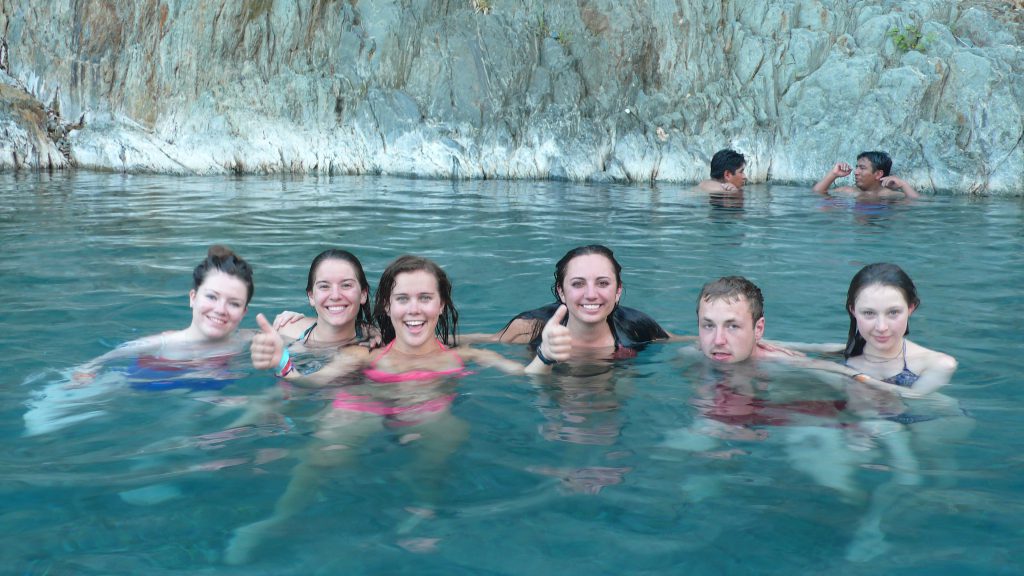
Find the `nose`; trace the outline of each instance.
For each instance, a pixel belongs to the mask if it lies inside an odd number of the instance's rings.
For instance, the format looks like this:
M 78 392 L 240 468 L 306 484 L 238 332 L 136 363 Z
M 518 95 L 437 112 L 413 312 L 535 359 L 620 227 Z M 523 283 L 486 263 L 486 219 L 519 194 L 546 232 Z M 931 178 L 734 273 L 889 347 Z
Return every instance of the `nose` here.
M 726 343 L 725 332 L 723 328 L 717 328 L 714 333 L 714 345 L 722 345 Z
M 227 305 L 226 301 L 222 299 L 218 299 L 216 303 L 214 308 L 215 312 L 221 314 L 225 314 Z
M 594 298 L 596 295 L 596 290 L 595 286 L 591 284 L 587 284 L 584 291 L 584 297 L 588 299 Z
M 888 331 L 888 324 L 886 320 L 883 315 L 879 315 L 875 322 L 875 328 L 877 332 L 883 333 Z

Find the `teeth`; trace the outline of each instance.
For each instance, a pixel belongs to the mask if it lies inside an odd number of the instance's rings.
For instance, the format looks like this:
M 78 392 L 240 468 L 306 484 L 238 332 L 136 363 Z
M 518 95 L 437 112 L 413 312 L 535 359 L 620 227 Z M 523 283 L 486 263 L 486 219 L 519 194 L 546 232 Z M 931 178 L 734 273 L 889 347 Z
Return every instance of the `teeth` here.
M 409 321 L 405 323 L 408 326 L 413 327 L 417 327 L 421 326 L 426 322 L 422 321 Z
M 590 310 L 595 310 L 601 307 L 600 306 L 599 304 L 584 304 L 581 306 L 585 309 Z

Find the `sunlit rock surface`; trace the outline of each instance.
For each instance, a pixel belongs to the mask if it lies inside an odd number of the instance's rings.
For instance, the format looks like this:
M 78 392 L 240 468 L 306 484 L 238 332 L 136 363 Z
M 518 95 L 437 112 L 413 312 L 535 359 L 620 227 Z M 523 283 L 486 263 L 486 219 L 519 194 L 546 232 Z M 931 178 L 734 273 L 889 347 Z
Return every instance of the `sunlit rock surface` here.
M 709 157 L 727 145 L 746 153 L 751 181 L 814 182 L 837 160 L 852 161 L 859 150 L 888 149 L 898 173 L 927 191 L 1020 193 L 1024 179 L 1024 62 L 1022 14 L 1005 8 L 1017 1 L 692 0 L 686 1 L 401 0 L 76 1 L 66 0 L 2 0 L 0 18 L 7 72 L 0 74 L 0 167 L 63 167 L 177 173 L 272 172 L 375 173 L 467 178 L 551 178 L 629 181 L 695 181 L 707 177 Z M 70 126 L 85 112 L 85 126 L 65 130 L 63 142 L 54 142 L 44 123 L 56 93 L 61 121 Z M 916 49 L 900 50 L 890 32 L 913 41 L 910 26 L 924 34 Z

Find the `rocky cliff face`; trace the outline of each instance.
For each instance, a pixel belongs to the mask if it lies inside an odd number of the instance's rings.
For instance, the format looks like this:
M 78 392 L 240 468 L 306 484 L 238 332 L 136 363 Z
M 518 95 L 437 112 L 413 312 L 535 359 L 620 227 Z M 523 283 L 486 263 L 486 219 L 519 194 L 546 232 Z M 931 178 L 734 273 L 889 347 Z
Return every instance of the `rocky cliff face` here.
M 65 159 L 84 168 L 191 173 L 250 172 L 389 173 L 444 177 L 612 179 L 638 181 L 693 181 L 707 177 L 709 156 L 727 145 L 747 154 L 751 181 L 812 182 L 838 160 L 851 161 L 860 150 L 883 149 L 893 154 L 895 171 L 926 190 L 1021 193 L 1024 180 L 1024 37 L 1021 12 L 1006 11 L 1012 2 L 928 0 L 555 0 L 218 0 L 0 0 L 0 29 L 7 44 L 6 73 L 0 73 L 0 165 L 59 166 Z M 19 90 L 60 110 L 65 129 L 47 139 L 18 108 Z M 65 126 L 85 113 L 85 127 Z

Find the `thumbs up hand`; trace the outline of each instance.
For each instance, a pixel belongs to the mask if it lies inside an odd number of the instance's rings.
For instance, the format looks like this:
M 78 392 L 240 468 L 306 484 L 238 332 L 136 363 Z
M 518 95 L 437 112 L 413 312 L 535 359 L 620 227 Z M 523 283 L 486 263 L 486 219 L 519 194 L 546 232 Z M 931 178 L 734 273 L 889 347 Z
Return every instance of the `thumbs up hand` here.
M 563 303 L 556 311 L 552 318 L 548 320 L 542 332 L 542 341 L 538 350 L 543 357 L 551 361 L 560 362 L 568 360 L 571 354 L 572 346 L 572 339 L 568 327 L 561 324 L 567 313 L 567 308 Z
M 260 331 L 253 337 L 250 350 L 251 358 L 254 367 L 258 369 L 276 369 L 281 360 L 284 347 L 283 341 L 263 314 L 258 314 L 256 318 Z

